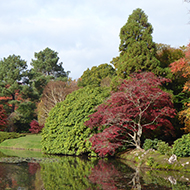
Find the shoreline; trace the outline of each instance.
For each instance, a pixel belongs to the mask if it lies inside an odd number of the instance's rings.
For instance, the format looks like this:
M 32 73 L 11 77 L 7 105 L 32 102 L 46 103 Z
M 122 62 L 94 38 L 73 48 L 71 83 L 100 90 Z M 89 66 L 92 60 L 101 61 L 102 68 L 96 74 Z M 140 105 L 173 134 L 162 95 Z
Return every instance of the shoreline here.
M 188 157 L 177 157 L 177 159 L 175 162 L 171 163 L 169 163 L 168 159 L 171 157 L 167 155 L 162 155 L 156 151 L 151 149 L 146 151 L 142 150 L 138 150 L 134 149 L 136 150 L 132 150 L 121 153 L 117 155 L 117 158 L 119 158 L 121 162 L 122 162 L 133 167 L 134 168 L 141 168 L 147 170 L 152 170 L 152 169 L 156 170 L 175 171 L 179 171 L 190 172 L 190 158 Z M 128 163 L 129 161 L 130 163 L 130 164 Z

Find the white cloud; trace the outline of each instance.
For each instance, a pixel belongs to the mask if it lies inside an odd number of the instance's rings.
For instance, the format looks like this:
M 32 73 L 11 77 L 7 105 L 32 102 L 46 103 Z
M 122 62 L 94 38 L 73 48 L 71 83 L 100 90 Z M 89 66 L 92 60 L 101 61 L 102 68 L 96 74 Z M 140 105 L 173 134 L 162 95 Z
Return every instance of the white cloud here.
M 189 41 L 189 29 L 190 25 L 187 24 L 189 19 L 188 10 L 189 4 L 185 3 L 181 0 L 161 0 L 157 1 L 147 0 L 82 0 L 79 1 L 59 0 L 52 1 L 48 0 L 8 0 L 0 2 L 1 11 L 0 16 L 0 58 L 6 57 L 11 54 L 15 54 L 19 55 L 29 63 L 34 56 L 34 52 L 38 52 L 48 47 L 59 53 L 60 61 L 64 63 L 65 70 L 71 71 L 70 76 L 74 79 L 80 77 L 87 68 L 104 63 L 109 63 L 113 57 L 118 56 L 118 49 L 120 41 L 119 36 L 120 29 L 127 21 L 129 15 L 138 7 L 145 11 L 148 17 L 149 21 L 154 27 L 153 38 L 154 42 L 169 44 L 173 46 L 186 45 Z

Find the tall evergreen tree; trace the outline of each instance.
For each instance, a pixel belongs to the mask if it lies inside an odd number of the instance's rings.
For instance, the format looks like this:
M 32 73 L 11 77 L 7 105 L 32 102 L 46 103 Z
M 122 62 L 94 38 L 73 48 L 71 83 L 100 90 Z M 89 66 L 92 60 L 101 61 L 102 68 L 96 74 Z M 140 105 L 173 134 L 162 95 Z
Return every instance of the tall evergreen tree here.
M 59 61 L 58 53 L 54 51 L 47 47 L 43 50 L 37 53 L 37 52 L 34 53 L 34 57 L 37 59 L 32 59 L 31 66 L 33 66 L 34 67 L 30 70 L 29 77 L 33 84 L 32 84 L 39 94 L 40 96 L 42 93 L 44 88 L 50 80 L 59 80 L 66 81 L 68 77 L 69 72 L 65 72 L 63 67 L 62 66 L 63 63 L 61 61 L 59 64 L 58 60 Z
M 152 25 L 148 22 L 148 18 L 146 14 L 139 8 L 135 10 L 134 10 L 132 14 L 130 15 L 126 24 L 121 28 L 120 33 L 120 37 L 121 41 L 119 47 L 120 55 L 112 60 L 111 63 L 115 66 L 118 77 L 119 75 L 121 78 L 125 78 L 130 74 L 134 72 L 143 71 L 147 71 L 160 72 L 161 68 L 157 67 L 159 66 L 159 61 L 155 58 L 156 52 L 156 46 L 152 39 L 152 35 L 153 29 Z

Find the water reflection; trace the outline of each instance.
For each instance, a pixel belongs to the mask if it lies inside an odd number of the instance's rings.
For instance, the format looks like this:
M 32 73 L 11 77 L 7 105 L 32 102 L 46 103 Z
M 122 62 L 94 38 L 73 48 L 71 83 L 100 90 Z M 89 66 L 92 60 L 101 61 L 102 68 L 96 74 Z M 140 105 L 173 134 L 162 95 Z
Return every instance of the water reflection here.
M 130 164 L 131 167 L 115 159 L 104 160 L 102 159 L 98 160 L 94 159 L 89 160 L 85 158 L 73 157 L 48 157 L 45 162 L 36 163 L 32 162 L 26 162 L 12 164 L 0 163 L 0 189 L 5 190 L 11 189 L 14 190 L 62 190 L 121 190 L 129 189 L 134 190 L 145 190 L 153 189 L 162 190 L 173 189 L 177 190 L 190 189 L 190 173 L 186 172 L 157 171 L 155 170 L 142 170 L 134 165 Z M 1 154 L 1 157 L 6 156 Z M 13 157 L 8 159 L 14 159 Z

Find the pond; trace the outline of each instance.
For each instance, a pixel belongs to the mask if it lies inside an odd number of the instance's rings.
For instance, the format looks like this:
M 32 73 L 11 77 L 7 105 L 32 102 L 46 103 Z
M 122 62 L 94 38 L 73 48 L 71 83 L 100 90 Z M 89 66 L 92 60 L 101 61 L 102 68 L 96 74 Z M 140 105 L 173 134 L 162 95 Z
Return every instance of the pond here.
M 145 190 L 159 190 L 176 189 L 183 190 L 190 189 L 190 173 L 166 171 L 146 170 L 141 170 L 132 163 L 127 163 L 131 165 L 129 166 L 116 159 L 91 159 L 67 156 L 57 157 L 59 156 L 47 156 L 43 155 L 39 152 L 21 151 L 6 150 L 0 149 L 0 190 L 7 190 L 9 189 L 14 190 L 123 190 L 128 189 Z

